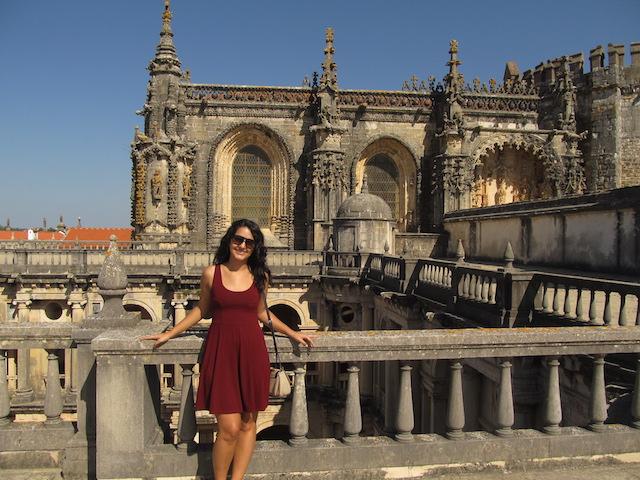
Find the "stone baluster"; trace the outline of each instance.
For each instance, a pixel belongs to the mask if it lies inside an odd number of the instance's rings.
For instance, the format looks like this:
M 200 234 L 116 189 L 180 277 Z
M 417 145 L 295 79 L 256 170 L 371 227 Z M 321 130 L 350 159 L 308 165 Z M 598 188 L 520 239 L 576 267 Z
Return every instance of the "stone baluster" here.
M 640 354 L 636 360 L 636 368 L 634 389 L 633 393 L 631 409 L 632 425 L 635 428 L 640 429 Z
M 308 432 L 309 428 L 306 394 L 305 374 L 306 370 L 302 365 L 297 365 L 295 371 L 295 377 L 293 389 L 290 422 L 290 433 L 291 437 L 289 441 L 290 445 L 294 446 L 306 444 L 307 440 L 306 436 Z
M 590 414 L 591 422 L 588 428 L 595 432 L 600 432 L 604 430 L 604 423 L 607 417 L 607 408 L 604 373 L 604 355 L 599 354 L 594 356 L 593 365 L 593 370 L 592 385 L 590 403 Z
M 478 301 L 482 300 L 482 284 L 485 278 L 477 274 L 474 276 L 476 277 L 475 292 L 474 299 Z
M 571 301 L 571 293 L 573 289 L 569 286 L 565 286 L 564 310 L 564 314 L 566 318 L 571 319 L 575 319 L 576 317 L 574 305 Z
M 489 291 L 490 279 L 487 277 L 483 277 L 482 286 L 482 295 L 481 295 L 483 303 L 487 303 L 489 299 Z
M 543 431 L 549 434 L 560 434 L 560 429 L 559 425 L 562 419 L 562 414 L 559 381 L 559 362 L 557 357 L 548 357 L 546 360 L 548 368 L 548 377 L 544 416 L 544 424 Z
M 604 324 L 608 326 L 618 326 L 613 320 L 612 316 L 611 301 L 611 291 L 605 291 L 605 304 L 603 316 Z
M 399 395 L 396 416 L 396 430 L 395 439 L 401 442 L 410 442 L 413 438 L 412 431 L 414 427 L 414 419 L 413 404 L 411 384 L 411 372 L 412 366 L 405 364 L 401 366 Z
M 467 272 L 467 274 L 464 274 L 463 289 L 463 297 L 468 298 L 470 294 L 470 285 L 471 281 L 470 276 Z
M 359 435 L 362 429 L 362 419 L 360 399 L 359 378 L 359 373 L 360 369 L 354 365 L 350 365 L 348 369 L 347 395 L 344 413 L 343 431 L 344 430 L 343 442 L 351 444 L 356 443 L 359 439 Z
M 542 308 L 544 313 L 551 313 L 554 311 L 551 307 L 551 303 L 549 299 L 550 290 L 550 286 L 551 284 L 545 282 L 544 284 L 543 282 L 543 287 Z
M 65 379 L 65 387 L 67 391 L 67 399 L 72 403 L 76 403 L 79 383 L 78 372 L 78 351 L 76 347 L 69 350 L 68 359 L 66 366 Z M 67 303 L 71 309 L 71 322 L 77 325 L 84 321 L 85 315 L 84 308 L 87 302 L 82 292 L 72 292 Z
M 497 428 L 495 432 L 497 436 L 505 437 L 512 436 L 513 432 L 512 427 L 514 423 L 514 414 L 511 372 L 512 363 L 507 359 L 503 359 L 499 362 L 500 370 L 500 381 L 498 395 L 497 417 L 496 424 Z
M 475 298 L 477 276 L 473 274 L 469 274 L 470 278 L 469 285 L 469 298 L 472 300 L 476 299 Z
M 587 321 L 587 318 L 584 313 L 584 309 L 582 303 L 582 293 L 583 289 L 581 287 L 577 287 L 576 309 L 576 314 L 578 321 L 585 322 Z
M 10 400 L 8 388 L 7 369 L 7 360 L 5 351 L 0 351 L 0 426 L 7 425 L 11 422 L 10 417 Z
M 597 318 L 596 305 L 596 293 L 595 289 L 591 289 L 590 292 L 589 320 L 591 325 L 601 325 L 602 321 Z
M 195 445 L 194 439 L 197 432 L 193 392 L 193 385 L 192 381 L 193 371 L 193 364 L 183 364 L 181 367 L 182 384 L 179 417 L 177 429 L 178 440 L 179 440 L 178 448 L 185 450 L 189 449 Z
M 554 315 L 563 315 L 564 312 L 561 311 L 560 306 L 561 306 L 560 299 L 560 292 L 563 286 L 559 284 L 555 284 L 554 287 L 553 300 L 553 304 L 552 306 Z
M 17 350 L 17 388 L 15 392 L 14 399 L 14 403 L 26 403 L 34 399 L 34 393 L 30 383 L 30 350 L 22 348 Z M 16 306 L 18 322 L 23 323 L 29 322 L 29 317 L 31 300 L 21 298 L 13 301 L 14 305 Z
M 46 388 L 44 406 L 44 412 L 46 416 L 45 424 L 57 424 L 61 422 L 61 414 L 63 410 L 63 402 L 62 389 L 60 383 L 60 376 L 58 358 L 54 350 L 47 350 L 48 354 L 48 363 L 46 381 Z
M 450 364 L 450 378 L 448 402 L 446 425 L 447 430 L 446 433 L 447 438 L 454 440 L 463 438 L 463 431 L 465 420 L 464 405 L 462 385 L 462 366 L 461 362 L 457 360 L 453 360 Z
M 487 303 L 492 304 L 492 305 L 496 303 L 497 285 L 497 280 L 494 278 L 492 278 L 490 283 L 489 290 L 489 294 L 488 299 L 489 297 L 489 302 Z
M 621 294 L 620 292 L 620 308 L 618 320 L 618 324 L 621 326 L 628 326 L 629 324 L 628 316 L 626 310 L 626 293 L 622 292 Z

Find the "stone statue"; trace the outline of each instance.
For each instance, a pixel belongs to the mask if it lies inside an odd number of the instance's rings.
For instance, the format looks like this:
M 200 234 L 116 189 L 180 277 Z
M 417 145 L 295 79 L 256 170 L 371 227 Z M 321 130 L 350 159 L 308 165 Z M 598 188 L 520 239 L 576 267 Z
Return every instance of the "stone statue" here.
M 506 183 L 504 180 L 500 180 L 495 196 L 495 204 L 498 205 L 504 204 L 506 200 Z
M 151 179 L 151 195 L 153 203 L 159 203 L 161 200 L 163 178 L 160 169 L 156 169 Z
M 182 179 L 182 198 L 186 200 L 190 199 L 191 193 L 191 188 L 190 175 L 184 173 Z

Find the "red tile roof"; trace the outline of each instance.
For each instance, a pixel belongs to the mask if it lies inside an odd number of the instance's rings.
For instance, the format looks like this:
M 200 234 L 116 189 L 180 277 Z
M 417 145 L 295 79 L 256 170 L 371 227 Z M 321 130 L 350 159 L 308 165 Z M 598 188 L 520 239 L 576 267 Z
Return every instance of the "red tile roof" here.
M 127 241 L 131 241 L 133 230 L 132 228 L 114 227 L 115 228 L 105 227 L 98 228 L 84 227 L 72 227 L 67 232 L 65 240 L 70 241 L 102 241 L 109 242 L 111 235 L 115 235 L 120 242 Z

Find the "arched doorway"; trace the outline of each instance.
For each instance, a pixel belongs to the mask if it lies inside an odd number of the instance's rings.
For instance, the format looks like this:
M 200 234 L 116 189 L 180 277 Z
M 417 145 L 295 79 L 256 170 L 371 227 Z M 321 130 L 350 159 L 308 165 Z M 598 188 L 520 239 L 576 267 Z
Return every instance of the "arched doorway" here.
M 144 307 L 138 304 L 128 303 L 124 303 L 123 308 L 128 312 L 139 312 L 141 320 L 148 320 L 152 321 L 153 317 L 151 313 Z
M 269 307 L 269 310 L 274 313 L 277 317 L 293 330 L 296 331 L 300 331 L 301 320 L 299 315 L 297 311 L 292 307 L 288 305 L 284 304 L 276 304 Z

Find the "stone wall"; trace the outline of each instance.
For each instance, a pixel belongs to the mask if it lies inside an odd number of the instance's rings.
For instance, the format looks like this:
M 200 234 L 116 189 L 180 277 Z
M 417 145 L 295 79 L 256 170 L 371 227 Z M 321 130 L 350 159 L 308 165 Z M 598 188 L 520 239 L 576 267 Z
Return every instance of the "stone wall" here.
M 553 201 L 525 202 L 496 207 L 455 212 L 445 217 L 444 226 L 450 236 L 447 251 L 450 256 L 455 255 L 458 239 L 462 240 L 467 256 L 471 258 L 502 261 L 507 241 L 511 243 L 516 261 L 524 264 L 547 265 L 586 270 L 635 273 L 640 272 L 640 214 L 638 207 L 640 200 L 640 187 L 628 187 L 599 194 L 572 197 Z

